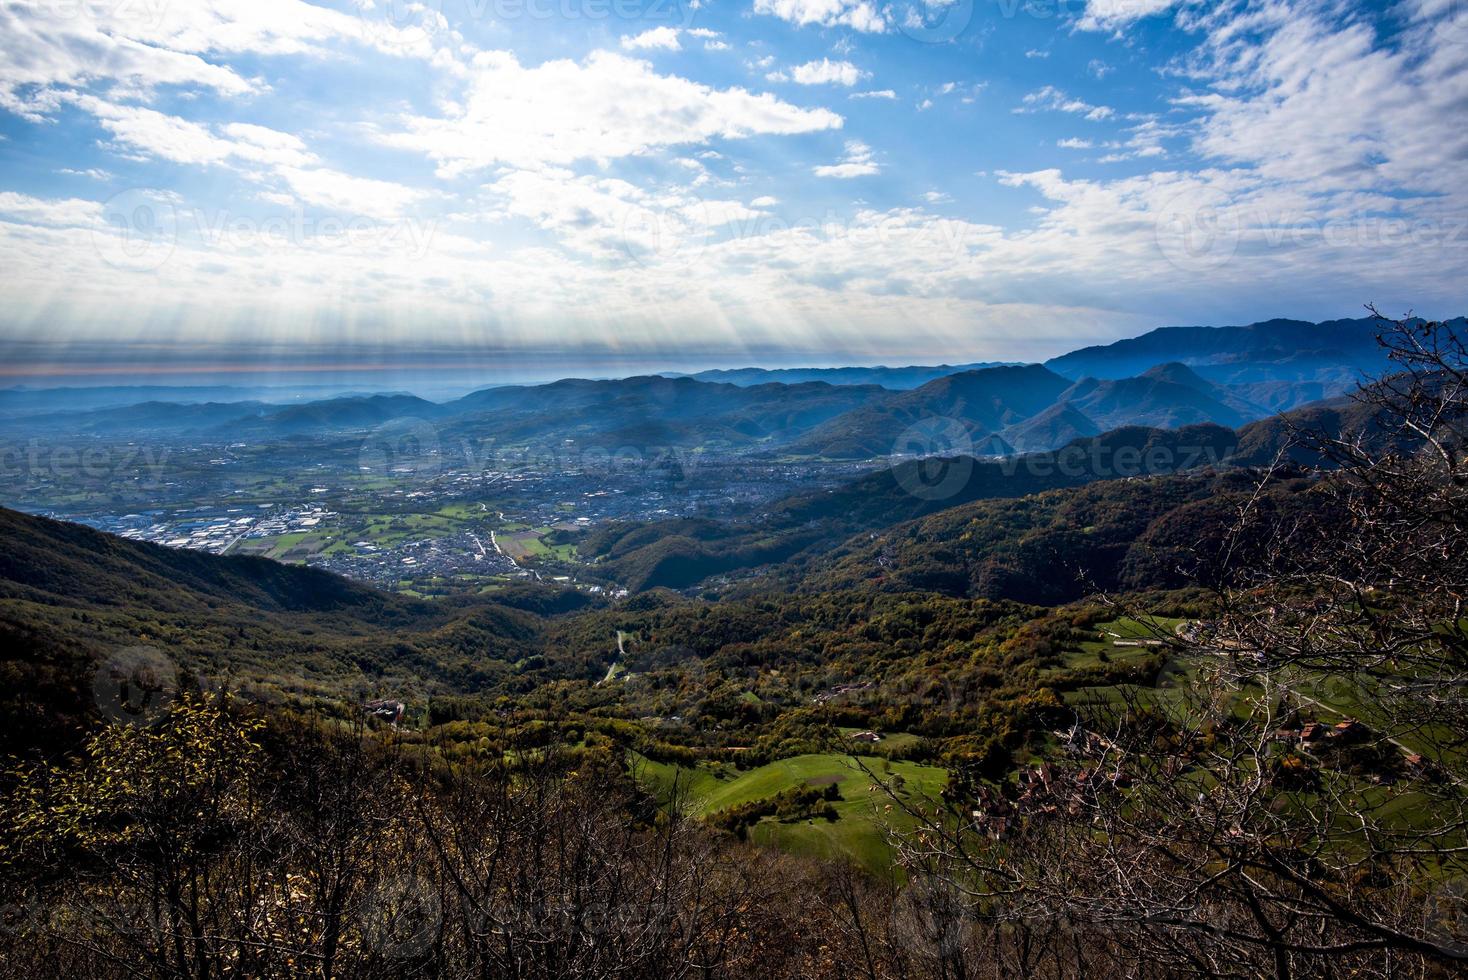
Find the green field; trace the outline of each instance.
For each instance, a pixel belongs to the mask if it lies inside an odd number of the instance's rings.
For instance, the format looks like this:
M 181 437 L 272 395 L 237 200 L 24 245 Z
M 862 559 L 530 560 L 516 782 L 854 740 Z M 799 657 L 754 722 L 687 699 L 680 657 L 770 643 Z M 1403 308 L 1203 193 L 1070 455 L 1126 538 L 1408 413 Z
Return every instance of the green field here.
M 771 797 L 783 791 L 803 786 L 823 787 L 835 782 L 840 788 L 842 799 L 833 805 L 839 817 L 834 823 L 821 818 L 789 821 L 766 817 L 751 829 L 750 840 L 794 853 L 820 857 L 848 856 L 878 875 L 891 869 L 890 853 L 882 828 L 909 829 L 913 821 L 875 784 L 877 779 L 890 783 L 899 776 L 898 798 L 915 805 L 937 800 L 948 776 L 943 769 L 865 755 L 858 760 L 869 772 L 863 772 L 855 757 L 839 754 L 814 754 L 793 757 L 738 774 L 725 774 L 701 765 L 694 770 L 639 758 L 635 775 L 667 805 L 678 780 L 678 795 L 693 816 L 707 816 L 740 804 Z

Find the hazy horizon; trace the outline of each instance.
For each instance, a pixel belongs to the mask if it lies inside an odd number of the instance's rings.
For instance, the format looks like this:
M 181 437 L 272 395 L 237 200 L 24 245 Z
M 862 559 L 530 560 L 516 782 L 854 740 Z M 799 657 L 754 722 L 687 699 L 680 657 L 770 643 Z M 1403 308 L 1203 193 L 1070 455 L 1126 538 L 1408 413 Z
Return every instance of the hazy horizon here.
M 607 380 L 652 375 L 692 375 L 710 371 L 765 370 L 809 370 L 929 367 L 982 363 L 1039 363 L 1086 346 L 1103 345 L 1172 326 L 1231 327 L 1248 323 L 1188 324 L 1158 324 L 1135 333 L 1058 346 L 1043 341 L 1033 346 L 1041 356 L 986 356 L 978 352 L 952 352 L 936 358 L 892 357 L 885 359 L 838 351 L 787 351 L 626 353 L 613 351 L 504 351 L 487 355 L 476 349 L 433 348 L 394 352 L 377 347 L 308 349 L 251 345 L 173 346 L 161 349 L 124 344 L 49 345 L 12 343 L 1 347 L 8 354 L 0 368 L 0 390 L 37 390 L 104 387 L 238 389 L 242 396 L 269 391 L 286 400 L 380 393 L 409 393 L 431 400 L 447 400 L 487 387 L 542 384 L 565 379 Z M 1264 317 L 1318 322 L 1366 317 L 1364 308 L 1342 317 Z

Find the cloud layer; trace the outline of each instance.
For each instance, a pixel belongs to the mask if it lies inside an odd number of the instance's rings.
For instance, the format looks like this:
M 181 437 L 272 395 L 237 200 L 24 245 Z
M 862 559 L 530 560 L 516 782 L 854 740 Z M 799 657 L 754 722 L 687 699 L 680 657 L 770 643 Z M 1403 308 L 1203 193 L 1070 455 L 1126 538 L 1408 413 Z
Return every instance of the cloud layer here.
M 272 1 L 41 5 L 0 1 L 0 111 L 7 125 L 0 143 L 0 259 L 6 266 L 0 351 L 8 340 L 208 336 L 411 344 L 429 340 L 539 349 L 613 343 L 620 349 L 828 349 L 890 357 L 1032 357 L 1164 322 L 1239 320 L 1270 314 L 1340 315 L 1369 300 L 1455 315 L 1468 303 L 1468 22 L 1449 0 L 1407 0 L 1388 13 L 1340 0 L 1254 0 L 1205 5 L 1154 0 L 1093 0 L 1067 17 L 1004 16 L 977 5 L 927 4 L 915 30 L 906 7 L 839 0 L 754 0 L 738 8 L 690 7 L 659 23 L 645 17 L 451 21 L 430 4 L 390 18 L 382 7 Z

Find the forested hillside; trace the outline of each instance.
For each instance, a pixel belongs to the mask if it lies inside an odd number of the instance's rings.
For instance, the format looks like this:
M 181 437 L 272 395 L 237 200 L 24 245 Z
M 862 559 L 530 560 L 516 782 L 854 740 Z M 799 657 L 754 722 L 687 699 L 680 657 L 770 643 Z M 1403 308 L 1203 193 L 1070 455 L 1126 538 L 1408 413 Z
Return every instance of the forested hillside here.
M 830 492 L 797 495 L 772 505 L 766 513 L 746 522 L 672 521 L 649 525 L 611 526 L 589 536 L 582 545 L 583 553 L 602 557 L 606 573 L 636 589 L 658 586 L 685 588 L 705 578 L 815 554 L 865 530 L 873 530 L 978 500 L 1008 498 L 1117 478 L 1202 469 L 1232 457 L 1238 436 L 1222 426 L 1205 425 L 1169 430 L 1129 427 L 1074 442 L 1061 449 L 1004 460 L 942 457 L 902 461 Z

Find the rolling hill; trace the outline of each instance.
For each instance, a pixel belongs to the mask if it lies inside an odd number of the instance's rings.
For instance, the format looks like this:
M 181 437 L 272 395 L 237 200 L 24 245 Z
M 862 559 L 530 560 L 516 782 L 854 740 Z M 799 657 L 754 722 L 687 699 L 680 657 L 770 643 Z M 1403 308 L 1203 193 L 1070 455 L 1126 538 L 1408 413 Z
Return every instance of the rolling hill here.
M 1113 592 L 1169 588 L 1210 581 L 1210 566 L 1223 552 L 1223 533 L 1235 519 L 1239 506 L 1255 492 L 1259 479 L 1248 471 L 1232 471 L 1104 481 L 1017 498 L 981 500 L 872 533 L 859 535 L 808 565 L 800 587 L 812 591 L 864 588 L 895 592 L 928 591 L 958 597 L 1057 604 L 1078 600 L 1099 590 Z M 1276 482 L 1262 505 L 1296 514 L 1324 506 L 1318 495 L 1309 495 L 1310 480 Z
M 994 367 L 942 377 L 911 391 L 891 395 L 832 419 L 795 444 L 792 451 L 833 458 L 869 458 L 889 455 L 908 429 L 925 419 L 956 420 L 975 443 L 1005 427 L 1037 415 L 1051 405 L 1068 386 L 1065 379 L 1039 365 Z
M 637 590 L 656 587 L 687 588 L 715 575 L 746 572 L 763 566 L 805 561 L 861 532 L 874 530 L 978 500 L 1012 498 L 1109 479 L 1170 473 L 1205 467 L 1232 456 L 1238 437 L 1233 430 L 1212 424 L 1169 430 L 1129 427 L 1074 442 L 1059 450 L 1003 459 L 962 457 L 907 460 L 879 470 L 833 490 L 798 494 L 773 504 L 753 520 L 717 522 L 699 519 L 609 525 L 594 532 L 581 544 L 582 554 L 600 556 L 599 568 L 620 583 Z
M 1233 427 L 1264 413 L 1260 411 L 1246 414 L 1226 404 L 1207 390 L 1149 374 L 1139 377 L 1114 380 L 1083 379 L 1062 393 L 1060 401 L 1102 430 L 1128 425 L 1141 425 L 1163 428 L 1178 428 L 1185 425 L 1212 423 Z
M 240 433 L 254 431 L 276 436 L 367 429 L 401 417 L 434 418 L 444 413 L 440 405 L 411 395 L 399 394 L 380 394 L 330 399 L 292 406 L 250 419 L 240 419 L 225 428 Z
M 537 672 L 514 665 L 538 653 L 543 618 L 533 611 L 486 600 L 432 603 L 380 592 L 325 572 L 248 557 L 224 557 L 130 541 L 87 528 L 0 508 L 0 675 L 10 690 L 25 693 L 0 715 L 0 747 L 22 744 L 42 749 L 62 747 L 98 709 L 92 688 L 100 665 L 139 647 L 165 651 L 168 660 L 189 671 L 290 689 L 302 697 L 313 691 L 388 695 L 407 690 L 472 691 L 535 683 Z
M 531 388 L 500 388 L 475 393 L 443 406 L 445 430 L 455 436 L 490 438 L 512 444 L 542 439 L 573 440 L 614 450 L 622 446 L 693 446 L 718 445 L 741 448 L 782 445 L 814 427 L 888 392 L 872 385 L 833 385 L 822 382 L 746 386 L 655 376 L 608 381 L 569 380 Z

